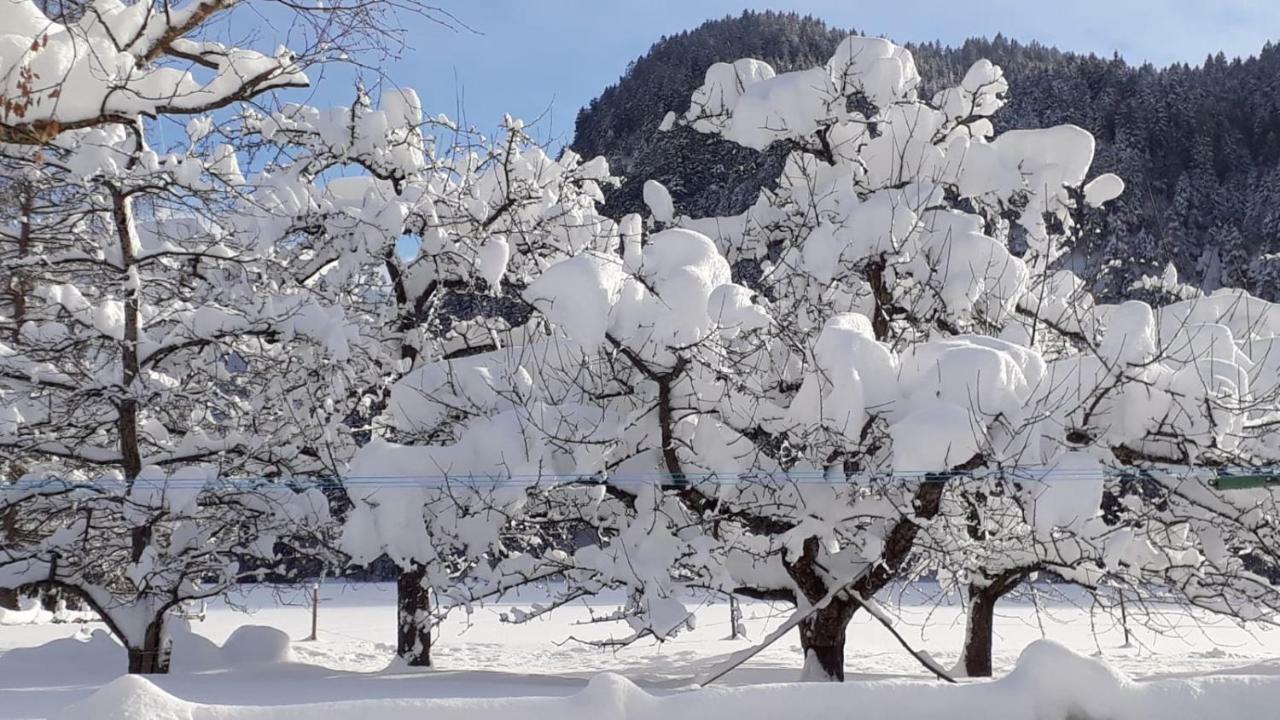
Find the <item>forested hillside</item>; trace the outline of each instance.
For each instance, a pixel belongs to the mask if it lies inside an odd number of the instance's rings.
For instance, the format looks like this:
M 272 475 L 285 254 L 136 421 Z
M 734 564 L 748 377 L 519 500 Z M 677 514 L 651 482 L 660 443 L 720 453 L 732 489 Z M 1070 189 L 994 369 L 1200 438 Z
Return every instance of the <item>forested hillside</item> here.
M 1180 65 L 1161 68 L 1016 42 L 997 35 L 994 39 L 974 39 L 955 49 L 933 44 L 909 46 L 926 81 L 925 94 L 956 82 L 976 59 L 985 57 L 1002 66 L 1011 86 L 1009 104 L 994 118 L 997 130 L 1077 123 L 1098 138 L 1096 170 L 1121 174 L 1129 189 L 1112 207 L 1103 230 L 1066 260 L 1097 281 L 1095 290 L 1110 298 L 1137 294 L 1133 284 L 1145 275 L 1159 275 L 1173 261 L 1182 281 L 1207 289 L 1236 284 L 1270 299 L 1280 298 L 1280 48 L 1268 43 L 1255 58 L 1229 60 L 1220 54 L 1195 67 Z M 682 126 L 663 134 L 657 128 L 667 110 L 683 111 L 710 64 L 746 56 L 765 60 L 781 71 L 822 63 L 849 29 L 835 29 L 812 17 L 766 12 L 710 21 L 694 30 L 661 39 L 579 115 L 572 148 L 587 157 L 604 154 L 628 181 L 608 196 L 610 215 L 640 209 L 640 187 L 647 178 L 667 184 L 681 213 L 697 216 L 735 213 L 747 208 L 766 179 L 777 176 L 782 156 L 780 148 L 764 155 Z

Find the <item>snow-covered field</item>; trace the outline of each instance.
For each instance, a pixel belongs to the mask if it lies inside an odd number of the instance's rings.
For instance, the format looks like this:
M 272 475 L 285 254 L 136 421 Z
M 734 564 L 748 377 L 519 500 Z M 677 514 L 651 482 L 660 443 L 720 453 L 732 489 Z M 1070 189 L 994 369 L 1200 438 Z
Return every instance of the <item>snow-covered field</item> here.
M 596 717 L 741 717 L 784 709 L 820 717 L 824 708 L 852 706 L 897 717 L 930 717 L 955 703 L 976 703 L 1001 717 L 1062 720 L 1044 705 L 1044 688 L 1076 688 L 1077 702 L 1117 702 L 1108 687 L 1119 686 L 1094 660 L 1069 658 L 1054 647 L 1036 646 L 1015 677 L 979 687 L 943 688 L 931 681 L 885 630 L 864 616 L 852 624 L 846 661 L 853 681 L 841 689 L 775 688 L 717 694 L 715 716 L 701 712 L 699 701 L 680 703 L 678 715 L 659 698 L 686 690 L 693 678 L 730 653 L 756 642 L 786 617 L 789 607 L 744 602 L 748 639 L 729 640 L 729 608 L 723 600 L 703 605 L 695 629 L 661 645 L 646 643 L 611 652 L 569 638 L 599 639 L 626 632 L 618 626 L 581 624 L 612 607 L 608 597 L 568 608 L 523 626 L 503 623 L 500 616 L 514 604 L 498 604 L 449 619 L 434 650 L 438 669 L 424 672 L 390 668 L 394 628 L 394 586 L 328 584 L 323 587 L 319 641 L 301 642 L 311 628 L 305 593 L 254 588 L 226 605 L 209 606 L 205 619 L 191 623 L 197 637 L 179 637 L 173 675 L 154 678 L 155 687 L 126 678 L 66 715 L 64 707 L 82 702 L 122 673 L 125 656 L 96 623 L 0 625 L 0 717 L 273 718 L 423 717 L 482 716 L 572 717 L 571 709 L 595 708 Z M 1249 631 L 1228 623 L 1174 612 L 1148 620 L 1165 628 L 1160 634 L 1131 618 L 1132 647 L 1125 648 L 1122 630 L 1112 617 L 1062 597 L 1039 602 L 1007 602 L 999 608 L 995 657 L 997 678 L 1012 670 L 1022 650 L 1043 636 L 1085 656 L 1096 655 L 1125 676 L 1144 682 L 1121 696 L 1144 718 L 1145 708 L 1176 713 L 1170 717 L 1232 717 L 1230 708 L 1270 713 L 1280 695 L 1280 631 Z M 920 584 L 899 592 L 891 607 L 912 644 L 950 665 L 962 641 L 963 620 L 956 604 L 936 601 L 934 587 Z M 790 635 L 717 683 L 728 688 L 794 681 L 801 661 L 797 639 Z M 236 629 L 246 625 L 273 626 L 292 638 L 291 661 L 281 661 L 261 638 L 219 650 Z M 473 705 L 407 700 L 435 698 L 524 698 L 574 696 L 562 702 L 496 701 Z M 201 704 L 276 707 L 249 714 L 204 710 L 167 696 Z M 284 711 L 280 705 L 369 701 Z M 608 671 L 631 680 L 591 678 Z

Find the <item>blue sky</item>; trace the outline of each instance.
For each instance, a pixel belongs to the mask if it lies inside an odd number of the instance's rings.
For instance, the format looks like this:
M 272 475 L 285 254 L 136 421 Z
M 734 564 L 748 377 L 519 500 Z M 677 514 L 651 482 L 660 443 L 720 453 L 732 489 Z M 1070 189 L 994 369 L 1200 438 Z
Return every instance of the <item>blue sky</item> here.
M 417 87 L 429 111 L 458 116 L 464 112 L 468 122 L 484 128 L 494 127 L 504 112 L 529 119 L 545 114 L 538 124 L 538 135 L 557 143 L 569 140 L 576 111 L 621 75 L 629 61 L 640 55 L 660 36 L 691 28 L 705 20 L 741 12 L 744 8 L 791 10 L 820 17 L 832 25 L 906 41 L 939 41 L 955 45 L 968 37 L 1001 33 L 1020 40 L 1037 40 L 1060 48 L 1109 55 L 1116 50 L 1130 62 L 1197 63 L 1221 49 L 1229 56 L 1254 55 L 1268 38 L 1280 39 L 1280 0 L 879 0 L 801 0 L 766 2 L 737 0 L 435 0 L 475 30 L 452 31 L 419 19 L 408 18 L 408 46 L 399 61 L 385 66 L 392 83 Z

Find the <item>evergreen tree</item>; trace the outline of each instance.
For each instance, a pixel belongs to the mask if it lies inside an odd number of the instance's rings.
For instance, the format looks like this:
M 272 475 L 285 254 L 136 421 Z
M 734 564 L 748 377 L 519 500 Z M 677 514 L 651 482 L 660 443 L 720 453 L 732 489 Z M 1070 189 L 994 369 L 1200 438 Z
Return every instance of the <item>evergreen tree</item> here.
M 1093 290 L 1108 299 L 1123 298 L 1132 284 L 1172 263 L 1189 283 L 1242 277 L 1246 288 L 1275 300 L 1262 286 L 1253 285 L 1252 259 L 1280 249 L 1280 114 L 1280 48 L 1269 42 L 1256 57 L 1235 60 L 1215 52 L 1199 66 L 1132 66 L 1120 58 L 1075 54 L 998 35 L 990 39 L 973 38 L 952 49 L 933 43 L 908 45 L 924 78 L 921 97 L 957 82 L 974 62 L 985 57 L 1002 67 L 1012 90 L 1007 107 L 993 121 L 997 131 L 1072 123 L 1089 130 L 1097 140 L 1096 169 L 1124 176 L 1128 190 L 1116 200 L 1098 237 L 1084 238 L 1063 262 L 1096 280 Z M 765 60 L 781 72 L 809 66 L 828 56 L 845 32 L 796 13 L 743 12 L 658 41 L 647 54 L 630 64 L 625 75 L 579 114 L 573 149 L 585 157 L 604 155 L 628 182 L 607 192 L 606 213 L 615 217 L 642 209 L 642 187 L 647 179 L 662 182 L 691 216 L 741 213 L 781 170 L 782 148 L 762 154 L 678 126 L 668 133 L 655 133 L 667 109 L 683 109 L 711 63 L 747 57 Z M 1206 247 L 1226 238 L 1232 246 L 1205 253 Z

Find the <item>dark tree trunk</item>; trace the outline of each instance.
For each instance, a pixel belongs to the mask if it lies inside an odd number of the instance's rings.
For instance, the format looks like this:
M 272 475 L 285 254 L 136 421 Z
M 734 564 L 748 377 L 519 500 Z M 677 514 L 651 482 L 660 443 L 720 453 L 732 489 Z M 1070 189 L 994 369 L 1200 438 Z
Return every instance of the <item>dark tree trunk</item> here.
M 16 344 L 20 340 L 22 327 L 26 318 L 28 301 L 29 283 L 24 270 L 16 270 L 8 280 L 13 310 L 11 340 Z M 24 188 L 21 209 L 21 223 L 17 241 L 17 257 L 24 259 L 31 254 L 31 221 L 34 197 L 29 188 Z
M 871 598 L 898 576 L 910 555 L 919 527 L 918 523 L 936 518 L 941 506 L 942 494 L 947 475 L 928 478 L 919 485 L 913 498 L 913 516 L 901 518 L 891 528 L 886 537 L 880 561 L 850 586 L 853 594 L 838 592 L 827 605 L 801 624 L 801 644 L 805 654 L 805 679 L 825 679 L 839 681 L 844 679 L 843 661 L 846 625 L 861 605 L 857 598 Z M 819 543 L 817 538 L 807 538 L 802 555 L 793 562 L 784 562 L 787 571 L 808 602 L 815 604 L 820 602 L 832 592 L 818 566 Z M 981 462 L 980 455 L 954 469 L 964 471 Z
M 865 272 L 868 283 L 872 291 L 872 296 L 875 303 L 871 318 L 874 336 L 879 341 L 888 341 L 891 328 L 889 313 L 889 309 L 893 304 L 892 292 L 888 287 L 884 277 L 886 266 L 884 258 L 880 256 L 867 263 Z
M 120 346 L 122 375 L 121 379 L 122 397 L 117 400 L 117 429 L 122 469 L 127 480 L 132 481 L 138 477 L 142 468 L 142 457 L 138 432 L 139 403 L 134 395 L 137 391 L 133 384 L 140 375 L 138 344 L 140 333 L 139 299 L 136 284 L 131 284 L 124 296 L 124 319 L 123 336 Z M 133 268 L 135 261 L 135 240 L 133 228 L 133 216 L 130 201 L 121 189 L 112 189 L 114 222 L 120 249 L 120 263 L 126 271 Z
M 17 527 L 17 508 L 11 508 L 0 517 L 0 536 L 6 544 L 16 545 L 20 542 Z M 0 587 L 0 609 L 19 610 L 19 588 Z
M 843 682 L 845 678 L 844 659 L 847 625 L 857 605 L 838 598 L 801 623 L 799 627 L 802 650 L 804 654 L 804 663 L 801 680 L 813 682 Z
M 142 471 L 142 454 L 138 429 L 140 408 L 134 384 L 141 374 L 138 347 L 140 332 L 139 294 L 136 283 L 131 283 L 124 295 L 124 320 L 123 335 L 120 345 L 121 377 L 121 396 L 116 401 L 117 416 L 116 420 L 121 468 L 130 488 Z M 164 618 L 162 613 L 147 626 L 141 647 L 135 646 L 131 640 L 127 647 L 130 674 L 163 674 L 169 671 L 170 649 L 164 631 Z M 127 272 L 134 268 L 136 251 L 131 201 L 121 188 L 112 188 L 113 218 L 120 251 L 120 263 Z M 143 519 L 142 524 L 129 528 L 132 562 L 138 563 L 153 538 L 150 519 Z
M 992 661 L 994 622 L 994 611 L 997 601 L 1014 589 L 1026 575 L 1021 571 L 1013 571 L 1000 576 L 987 584 L 970 584 L 968 589 L 969 597 L 965 643 L 962 653 L 964 675 L 968 677 L 991 677 L 993 672 Z
M 968 677 L 990 677 L 992 673 L 993 624 L 995 604 L 998 598 L 990 587 L 969 586 L 969 600 L 965 645 L 963 651 L 963 659 L 964 675 Z
M 431 644 L 430 593 L 424 584 L 426 568 L 415 563 L 407 570 L 402 570 L 397 579 L 397 613 L 398 617 L 397 654 L 411 667 L 431 667 Z
M 130 674 L 167 674 L 170 668 L 171 648 L 170 643 L 164 632 L 164 617 L 156 617 L 147 627 L 141 647 L 129 646 L 127 650 L 128 654 L 128 669 Z
M 858 605 L 841 592 L 800 623 L 801 648 L 805 655 L 801 681 L 844 681 L 844 654 L 847 625 Z M 809 603 L 817 604 L 825 600 L 830 593 L 824 575 L 817 566 L 819 539 L 811 537 L 804 542 L 802 555 L 793 562 L 784 562 L 787 571 Z

